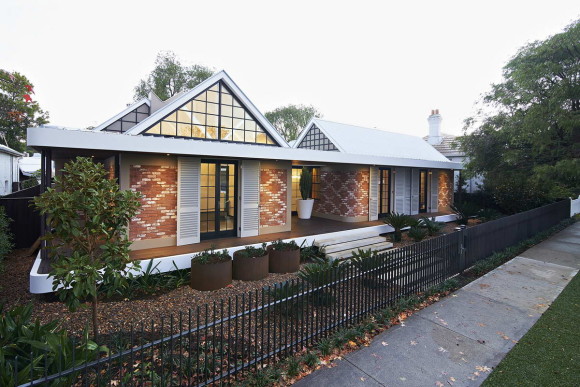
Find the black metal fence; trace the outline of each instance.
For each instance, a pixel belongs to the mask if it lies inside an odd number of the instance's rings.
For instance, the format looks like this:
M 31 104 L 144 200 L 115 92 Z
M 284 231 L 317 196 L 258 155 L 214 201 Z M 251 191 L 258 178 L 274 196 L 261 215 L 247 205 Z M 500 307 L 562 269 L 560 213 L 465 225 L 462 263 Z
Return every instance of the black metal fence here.
M 305 279 L 295 279 L 253 292 L 197 307 L 184 313 L 117 333 L 115 341 L 107 344 L 113 351 L 108 355 L 50 375 L 44 364 L 44 376 L 24 385 L 47 385 L 53 383 L 85 385 L 196 385 L 201 386 L 219 382 L 233 382 L 247 371 L 252 370 L 290 355 L 329 335 L 338 329 L 358 322 L 374 312 L 394 304 L 402 298 L 437 285 L 465 270 L 478 260 L 551 227 L 569 216 L 569 201 L 564 201 L 390 251 L 358 262 L 347 262 L 339 267 L 320 272 Z M 42 371 L 43 363 L 37 362 L 37 369 Z

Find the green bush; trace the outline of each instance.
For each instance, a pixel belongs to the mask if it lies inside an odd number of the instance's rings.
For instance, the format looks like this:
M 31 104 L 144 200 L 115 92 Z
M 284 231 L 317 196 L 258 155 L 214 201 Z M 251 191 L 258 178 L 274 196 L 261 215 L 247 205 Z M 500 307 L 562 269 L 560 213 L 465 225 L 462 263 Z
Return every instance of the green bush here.
M 204 265 L 207 264 L 211 264 L 223 262 L 233 259 L 229 254 L 227 249 L 220 251 L 215 250 L 215 247 L 212 247 L 196 254 L 192 256 L 192 264 L 196 263 Z
M 428 235 L 428 231 L 426 229 L 419 227 L 411 227 L 408 232 L 408 236 L 414 240 L 416 242 L 418 242 L 422 240 Z
M 411 225 L 413 218 L 407 215 L 400 213 L 389 213 L 383 220 L 384 222 L 394 228 L 394 232 L 393 241 L 400 242 L 402 234 L 401 229 Z
M 10 233 L 9 226 L 11 219 L 7 217 L 5 211 L 4 207 L 0 206 L 0 268 L 4 259 L 11 251 L 13 247 L 12 240 L 12 234 Z
M 443 227 L 444 227 L 445 223 L 436 221 L 435 218 L 433 218 L 421 217 L 419 221 L 421 227 L 425 228 L 429 236 L 433 236 L 440 232 Z
M 306 239 L 300 246 L 300 261 L 303 262 L 313 261 L 317 258 L 326 258 L 326 255 L 324 251 L 324 246 L 319 247 L 314 245 L 314 241 L 310 246 L 305 246 Z
M 458 216 L 457 223 L 461 225 L 467 225 L 469 219 L 477 216 L 480 209 L 475 203 L 471 202 L 458 202 L 451 206 L 452 211 Z
M 282 251 L 297 250 L 301 247 L 298 246 L 294 240 L 288 241 L 290 242 L 284 242 L 284 241 L 280 239 L 270 243 L 268 247 L 272 249 L 278 251 Z

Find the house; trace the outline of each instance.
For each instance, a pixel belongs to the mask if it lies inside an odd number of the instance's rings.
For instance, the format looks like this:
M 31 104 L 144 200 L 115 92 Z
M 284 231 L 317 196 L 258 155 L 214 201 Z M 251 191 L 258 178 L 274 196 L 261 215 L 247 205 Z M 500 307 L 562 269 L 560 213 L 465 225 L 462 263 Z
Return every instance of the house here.
M 458 136 L 442 133 L 441 130 L 442 117 L 438 109 L 431 110 L 431 114 L 428 118 L 429 126 L 429 135 L 422 138 L 448 159 L 453 162 L 458 163 L 464 166 L 468 160 L 467 159 L 464 152 L 459 148 Z M 465 179 L 464 192 L 471 193 L 479 191 L 483 183 L 483 179 L 478 176 L 469 179 Z M 461 172 L 459 169 L 454 172 L 454 189 L 457 193 L 459 178 Z
M 18 190 L 19 176 L 18 161 L 22 156 L 22 154 L 11 148 L 4 145 L 0 145 L 0 196 L 7 195 Z
M 45 127 L 28 129 L 28 145 L 41 152 L 44 167 L 54 160 L 57 174 L 67 160 L 80 155 L 89 156 L 104 164 L 111 178 L 116 177 L 122 189 L 140 191 L 144 196 L 140 212 L 129 225 L 129 236 L 136 257 L 170 258 L 186 268 L 192 252 L 208 240 L 224 241 L 216 238 L 241 238 L 241 243 L 275 239 L 298 235 L 304 228 L 317 229 L 316 222 L 323 218 L 325 226 L 344 229 L 383 224 L 375 221 L 389 212 L 436 214 L 447 209 L 452 202 L 453 172 L 462 166 L 449 160 L 420 138 L 411 136 L 315 119 L 310 122 L 292 146 L 288 144 L 229 76 L 223 70 L 190 90 L 162 102 L 154 95 L 136 102 L 92 130 Z M 314 219 L 304 221 L 292 216 L 298 193 L 298 183 L 303 166 L 313 171 Z M 51 181 L 50 168 L 43 168 L 42 180 L 45 186 Z

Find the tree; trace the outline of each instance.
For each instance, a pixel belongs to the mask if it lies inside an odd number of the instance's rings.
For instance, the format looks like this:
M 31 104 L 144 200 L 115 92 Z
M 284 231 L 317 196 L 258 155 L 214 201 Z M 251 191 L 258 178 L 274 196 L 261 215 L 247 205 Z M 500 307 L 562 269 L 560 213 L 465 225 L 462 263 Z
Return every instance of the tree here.
M 290 104 L 265 113 L 265 116 L 285 139 L 289 141 L 295 140 L 298 136 L 301 130 L 304 129 L 308 122 L 314 117 L 320 118 L 322 115 L 314 106 L 294 105 Z
M 476 115 L 466 120 L 466 135 L 460 139 L 462 148 L 468 157 L 467 171 L 470 175 L 481 174 L 485 179 L 485 188 L 489 190 L 502 210 L 509 212 L 519 212 L 554 200 L 579 195 L 580 188 L 580 21 L 576 21 L 562 32 L 542 41 L 537 41 L 522 47 L 503 69 L 503 82 L 494 85 L 481 101 L 483 106 Z
M 207 67 L 201 65 L 183 66 L 172 51 L 158 53 L 155 63 L 155 67 L 146 80 L 141 80 L 135 88 L 134 100 L 136 101 L 148 96 L 150 91 L 153 91 L 161 100 L 165 100 L 182 91 L 192 89 L 206 79 L 213 75 L 214 71 Z
M 18 151 L 24 151 L 26 147 L 26 131 L 28 127 L 37 126 L 48 123 L 48 114 L 41 109 L 37 101 L 33 101 L 31 96 L 34 92 L 33 85 L 25 76 L 13 71 L 13 73 L 0 69 L 0 139 L 5 145 Z
M 34 203 L 42 215 L 47 215 L 47 225 L 50 231 L 45 237 L 48 242 L 52 270 L 50 274 L 53 278 L 53 289 L 71 311 L 75 311 L 85 299 L 90 299 L 92 304 L 92 320 L 94 339 L 98 337 L 98 324 L 97 307 L 100 288 L 104 286 L 109 293 L 127 285 L 126 276 L 129 269 L 129 242 L 126 233 L 127 225 L 140 206 L 140 193 L 129 191 L 121 191 L 116 181 L 107 179 L 108 173 L 102 165 L 94 163 L 90 158 L 78 158 L 64 165 L 62 176 L 55 177 L 54 186 L 35 199 Z

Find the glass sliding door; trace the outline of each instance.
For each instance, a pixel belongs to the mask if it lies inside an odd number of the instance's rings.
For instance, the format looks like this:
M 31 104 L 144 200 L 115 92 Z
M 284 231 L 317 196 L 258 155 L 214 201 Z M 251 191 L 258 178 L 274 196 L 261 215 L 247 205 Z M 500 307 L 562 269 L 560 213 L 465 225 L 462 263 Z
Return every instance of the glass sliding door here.
M 424 214 L 427 210 L 427 189 L 428 175 L 427 170 L 420 170 L 419 196 L 419 212 Z
M 379 217 L 383 217 L 387 215 L 390 211 L 390 168 L 379 168 L 379 192 L 380 196 L 379 207 Z
M 295 215 L 297 214 L 297 202 L 301 197 L 299 181 L 302 174 L 302 166 L 296 166 L 292 168 L 292 201 L 291 206 L 292 214 Z M 311 170 L 312 178 L 312 182 L 311 195 L 310 195 L 312 199 L 318 199 L 320 194 L 320 167 L 306 167 Z
M 237 203 L 236 199 L 237 185 L 237 163 L 230 161 L 208 161 L 202 160 L 201 169 L 201 211 L 200 218 L 201 226 L 201 239 L 207 239 L 232 236 L 236 236 L 237 216 Z

